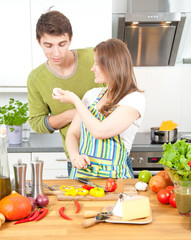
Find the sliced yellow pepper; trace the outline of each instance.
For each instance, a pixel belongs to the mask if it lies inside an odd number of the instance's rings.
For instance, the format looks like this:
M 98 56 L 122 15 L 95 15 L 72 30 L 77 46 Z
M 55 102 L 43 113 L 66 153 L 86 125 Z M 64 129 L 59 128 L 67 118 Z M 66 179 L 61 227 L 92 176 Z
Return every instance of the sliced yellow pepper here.
M 105 192 L 103 188 L 95 187 L 96 188 L 92 188 L 90 191 L 90 195 L 96 197 L 103 197 L 105 194 Z
M 64 185 L 60 186 L 60 189 L 65 192 L 69 191 L 67 190 L 76 189 L 72 186 L 71 186 Z
M 74 189 L 70 189 L 66 191 L 65 190 L 65 195 L 68 196 L 72 195 L 70 196 L 76 196 L 77 194 L 76 190 Z
M 86 195 L 90 192 L 86 189 L 82 188 L 79 188 L 75 189 L 77 193 L 77 195 Z

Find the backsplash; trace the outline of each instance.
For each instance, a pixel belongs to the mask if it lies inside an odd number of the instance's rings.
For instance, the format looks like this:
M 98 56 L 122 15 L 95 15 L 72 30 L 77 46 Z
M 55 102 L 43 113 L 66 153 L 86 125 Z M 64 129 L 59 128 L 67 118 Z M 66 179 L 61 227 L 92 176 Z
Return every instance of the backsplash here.
M 145 114 L 141 128 L 140 127 L 139 132 L 150 132 L 150 128 L 160 126 L 163 120 L 172 120 L 178 124 L 178 132 L 191 132 L 191 102 L 190 98 L 191 82 L 191 64 L 176 64 L 176 66 L 170 67 L 136 67 L 134 68 L 139 88 L 145 91 L 144 93 L 146 98 L 146 109 Z M 14 92 L 8 93 L 0 92 L 0 107 L 8 103 L 10 97 L 17 99 L 26 103 L 27 99 L 27 92 L 18 93 Z

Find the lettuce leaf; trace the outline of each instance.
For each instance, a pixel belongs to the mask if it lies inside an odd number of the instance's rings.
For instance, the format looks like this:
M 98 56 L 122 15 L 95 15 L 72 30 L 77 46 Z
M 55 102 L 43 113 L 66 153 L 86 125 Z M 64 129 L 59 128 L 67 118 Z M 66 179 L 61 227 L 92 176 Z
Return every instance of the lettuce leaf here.
M 170 141 L 168 144 L 163 144 L 163 156 L 158 163 L 163 164 L 163 165 L 168 167 L 173 168 L 180 170 L 190 170 L 190 166 L 187 164 L 191 158 L 191 144 L 187 143 L 186 142 L 185 138 L 184 140 L 177 140 L 173 145 Z M 180 175 L 184 175 L 186 178 L 185 173 L 183 174 L 183 172 L 179 172 L 181 173 Z

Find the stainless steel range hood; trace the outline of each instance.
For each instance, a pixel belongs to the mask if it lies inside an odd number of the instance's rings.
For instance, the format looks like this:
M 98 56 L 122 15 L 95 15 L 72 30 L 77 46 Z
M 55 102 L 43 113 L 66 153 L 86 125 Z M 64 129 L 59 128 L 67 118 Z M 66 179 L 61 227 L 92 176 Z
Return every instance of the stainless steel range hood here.
M 185 21 L 185 17 L 181 17 L 181 12 L 170 12 L 170 7 L 171 1 L 165 0 L 127 0 L 127 12 L 125 17 L 119 18 L 118 27 L 118 38 L 126 43 L 131 53 L 133 61 L 134 66 L 172 66 L 175 64 L 179 46 L 184 25 Z

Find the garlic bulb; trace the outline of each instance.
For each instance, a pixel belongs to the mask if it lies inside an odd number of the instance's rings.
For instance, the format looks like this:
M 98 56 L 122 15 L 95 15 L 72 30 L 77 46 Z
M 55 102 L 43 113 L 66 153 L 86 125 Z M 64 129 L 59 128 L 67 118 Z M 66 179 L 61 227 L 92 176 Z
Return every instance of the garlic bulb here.
M 53 90 L 53 94 L 57 96 L 61 95 L 62 94 L 58 93 L 58 88 L 54 88 Z
M 144 182 L 138 182 L 135 184 L 135 188 L 139 191 L 146 191 L 146 190 L 148 186 L 148 184 Z

